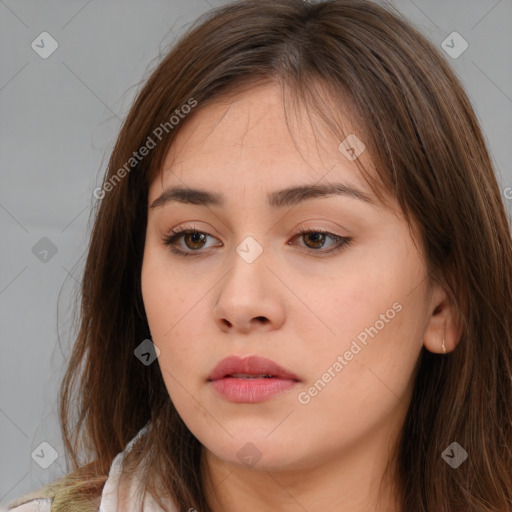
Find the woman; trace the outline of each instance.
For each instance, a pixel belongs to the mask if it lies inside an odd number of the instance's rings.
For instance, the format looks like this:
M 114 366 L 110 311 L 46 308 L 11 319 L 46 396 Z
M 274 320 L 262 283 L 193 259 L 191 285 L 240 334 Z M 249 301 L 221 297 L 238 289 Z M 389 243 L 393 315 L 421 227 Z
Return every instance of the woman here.
M 436 48 L 399 16 L 369 1 L 245 0 L 212 11 L 185 35 L 159 65 L 139 94 L 120 132 L 103 185 L 94 192 L 99 201 L 83 282 L 80 331 L 63 384 L 60 405 L 64 440 L 74 468 L 68 476 L 10 505 L 15 512 L 35 510 L 176 511 L 293 510 L 427 512 L 512 511 L 512 247 L 510 228 L 480 127 L 463 87 Z M 93 452 L 88 465 L 78 459 L 80 443 Z M 70 424 L 74 392 L 79 406 L 76 424 Z

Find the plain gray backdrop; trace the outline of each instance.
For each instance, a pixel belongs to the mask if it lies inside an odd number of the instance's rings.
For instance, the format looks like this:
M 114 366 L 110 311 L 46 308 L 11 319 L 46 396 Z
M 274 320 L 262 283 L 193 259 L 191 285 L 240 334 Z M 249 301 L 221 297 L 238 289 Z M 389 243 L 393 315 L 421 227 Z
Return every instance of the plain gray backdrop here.
M 67 472 L 57 416 L 57 392 L 73 338 L 71 308 L 82 271 L 91 224 L 90 214 L 95 200 L 91 192 L 101 181 L 115 138 L 137 90 L 168 47 L 202 13 L 225 2 L 221 0 L 153 0 L 149 1 L 91 0 L 0 0 L 0 174 L 0 223 L 2 238 L 0 273 L 1 341 L 0 376 L 0 506 L 31 490 L 44 485 Z M 468 48 L 456 58 L 443 52 L 463 82 L 479 118 L 493 158 L 507 210 L 512 210 L 512 30 L 512 0 L 395 0 L 391 2 L 439 48 L 451 33 L 458 32 L 451 52 L 461 50 L 466 40 Z

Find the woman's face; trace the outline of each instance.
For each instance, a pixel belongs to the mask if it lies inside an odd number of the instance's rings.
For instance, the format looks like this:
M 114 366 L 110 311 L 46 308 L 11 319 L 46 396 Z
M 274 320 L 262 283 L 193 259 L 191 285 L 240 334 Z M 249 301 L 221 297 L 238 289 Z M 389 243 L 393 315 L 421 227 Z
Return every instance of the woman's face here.
M 158 360 L 169 396 L 186 425 L 206 449 L 208 460 L 234 468 L 250 467 L 277 470 L 306 469 L 329 464 L 346 456 L 352 459 L 351 468 L 357 472 L 357 459 L 381 467 L 404 419 L 412 388 L 414 372 L 432 306 L 427 299 L 426 267 L 396 203 L 394 212 L 380 204 L 350 158 L 353 152 L 340 150 L 340 141 L 305 124 L 294 130 L 295 145 L 285 121 L 280 86 L 267 84 L 197 112 L 182 128 L 166 158 L 163 173 L 150 185 L 148 222 L 142 271 L 142 293 L 152 338 L 160 352 Z M 218 362 L 231 355 L 265 357 L 293 373 L 298 380 L 226 377 L 215 383 L 208 379 Z M 340 193 L 327 195 L 279 191 L 297 187 L 323 187 L 337 183 Z M 164 242 L 177 229 L 195 230 L 199 233 L 177 236 L 170 245 Z M 190 191 L 198 189 L 212 195 L 217 201 L 202 201 Z M 170 190 L 177 188 L 189 193 L 171 196 Z M 152 205 L 167 190 L 167 199 Z M 281 385 L 282 392 L 268 394 Z M 301 236 L 300 230 L 314 231 Z M 222 395 L 220 387 L 232 394 Z M 369 158 L 364 151 L 358 158 Z

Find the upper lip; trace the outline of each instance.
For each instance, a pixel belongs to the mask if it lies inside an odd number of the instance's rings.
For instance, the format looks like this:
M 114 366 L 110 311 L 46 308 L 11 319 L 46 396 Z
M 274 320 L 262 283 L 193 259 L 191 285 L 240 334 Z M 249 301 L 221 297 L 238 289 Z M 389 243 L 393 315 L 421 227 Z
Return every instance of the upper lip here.
M 273 361 L 259 356 L 254 356 L 242 357 L 233 355 L 223 359 L 217 364 L 208 377 L 208 381 L 218 380 L 233 374 L 239 374 L 256 375 L 260 374 L 269 375 L 277 378 L 294 380 L 299 381 L 298 377 L 290 371 L 282 367 Z

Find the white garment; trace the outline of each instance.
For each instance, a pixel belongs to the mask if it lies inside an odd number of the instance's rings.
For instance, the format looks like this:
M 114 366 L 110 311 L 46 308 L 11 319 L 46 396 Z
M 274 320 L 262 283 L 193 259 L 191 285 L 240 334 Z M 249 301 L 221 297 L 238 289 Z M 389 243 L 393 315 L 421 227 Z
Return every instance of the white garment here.
M 122 509 L 120 505 L 118 510 L 118 490 L 121 474 L 122 462 L 127 453 L 131 450 L 134 443 L 148 430 L 149 424 L 146 424 L 127 445 L 124 451 L 117 454 L 112 463 L 109 472 L 108 478 L 105 483 L 102 494 L 99 510 L 102 512 L 139 512 L 141 501 L 140 497 L 136 498 L 136 481 L 133 482 L 128 491 L 128 498 L 124 503 Z M 52 498 L 44 497 L 42 493 L 38 496 L 38 490 L 24 495 L 8 505 L 7 512 L 51 512 Z M 148 492 L 144 500 L 143 512 L 163 512 L 163 510 L 154 500 Z M 169 508 L 170 512 L 177 512 L 177 508 Z M 166 499 L 165 503 L 170 504 Z

